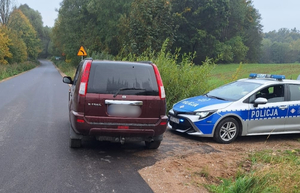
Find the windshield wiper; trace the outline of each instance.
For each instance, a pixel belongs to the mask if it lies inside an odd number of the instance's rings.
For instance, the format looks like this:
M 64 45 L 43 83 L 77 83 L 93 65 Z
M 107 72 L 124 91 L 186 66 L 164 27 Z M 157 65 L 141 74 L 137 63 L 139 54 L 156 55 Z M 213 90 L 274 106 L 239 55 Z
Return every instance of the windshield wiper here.
M 227 100 L 225 99 L 220 97 L 208 95 L 206 94 L 207 97 L 212 98 L 213 98 L 221 100 Z
M 120 91 L 129 90 L 145 90 L 147 89 L 137 88 L 121 88 L 117 90 L 117 92 L 113 95 L 114 99 L 118 94 Z

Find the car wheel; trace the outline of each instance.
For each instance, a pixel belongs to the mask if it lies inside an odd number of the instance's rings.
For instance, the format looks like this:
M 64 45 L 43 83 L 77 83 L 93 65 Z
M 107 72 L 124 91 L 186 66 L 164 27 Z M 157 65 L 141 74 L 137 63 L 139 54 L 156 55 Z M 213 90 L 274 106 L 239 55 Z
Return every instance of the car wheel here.
M 145 141 L 146 148 L 149 149 L 156 149 L 160 146 L 161 142 L 162 141 Z
M 81 139 L 71 139 L 71 137 L 69 142 L 71 142 L 69 144 L 71 149 L 72 148 L 80 148 L 81 146 Z
M 237 121 L 233 118 L 224 118 L 217 126 L 214 134 L 214 138 L 217 142 L 225 144 L 228 144 L 235 140 L 238 135 L 239 131 L 239 125 Z
M 71 126 L 70 126 L 69 130 L 70 134 L 69 144 L 70 148 L 80 148 L 82 144 L 82 135 L 80 135 L 76 134 Z

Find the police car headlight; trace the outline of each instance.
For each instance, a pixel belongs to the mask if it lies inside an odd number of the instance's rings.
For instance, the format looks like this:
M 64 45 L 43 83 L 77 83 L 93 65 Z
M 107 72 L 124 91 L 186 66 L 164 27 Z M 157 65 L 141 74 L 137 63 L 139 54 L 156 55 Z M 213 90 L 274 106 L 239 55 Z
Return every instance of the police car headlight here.
M 202 119 L 209 116 L 215 112 L 216 111 L 205 111 L 201 112 L 195 112 L 195 115 L 198 115 L 200 120 L 201 119 Z

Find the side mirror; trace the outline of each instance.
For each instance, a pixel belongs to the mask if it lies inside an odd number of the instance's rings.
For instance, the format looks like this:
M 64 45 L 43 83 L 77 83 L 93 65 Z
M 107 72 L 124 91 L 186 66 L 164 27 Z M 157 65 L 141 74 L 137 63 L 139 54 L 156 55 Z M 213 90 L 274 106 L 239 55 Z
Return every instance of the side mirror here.
M 269 101 L 265 98 L 262 98 L 261 97 L 257 98 L 254 102 L 254 107 L 258 107 L 256 106 L 263 104 L 265 104 Z
M 63 82 L 67 84 L 73 84 L 72 78 L 68 76 L 64 76 L 63 78 Z

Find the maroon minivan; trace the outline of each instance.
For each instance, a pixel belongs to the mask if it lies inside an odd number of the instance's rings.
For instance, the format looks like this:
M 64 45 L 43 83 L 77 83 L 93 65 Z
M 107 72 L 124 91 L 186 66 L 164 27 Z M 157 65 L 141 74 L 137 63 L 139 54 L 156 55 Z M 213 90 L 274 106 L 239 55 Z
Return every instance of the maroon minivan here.
M 70 147 L 73 148 L 81 147 L 81 141 L 83 136 L 94 136 L 98 140 L 124 143 L 128 141 L 145 141 L 146 148 L 153 149 L 158 149 L 163 138 L 163 134 L 166 130 L 167 124 L 166 107 L 165 92 L 162 80 L 160 74 L 156 65 L 151 62 L 138 62 L 108 61 L 87 59 L 80 62 L 75 75 L 74 80 L 67 76 L 63 77 L 63 83 L 72 84 L 69 95 L 70 140 Z

